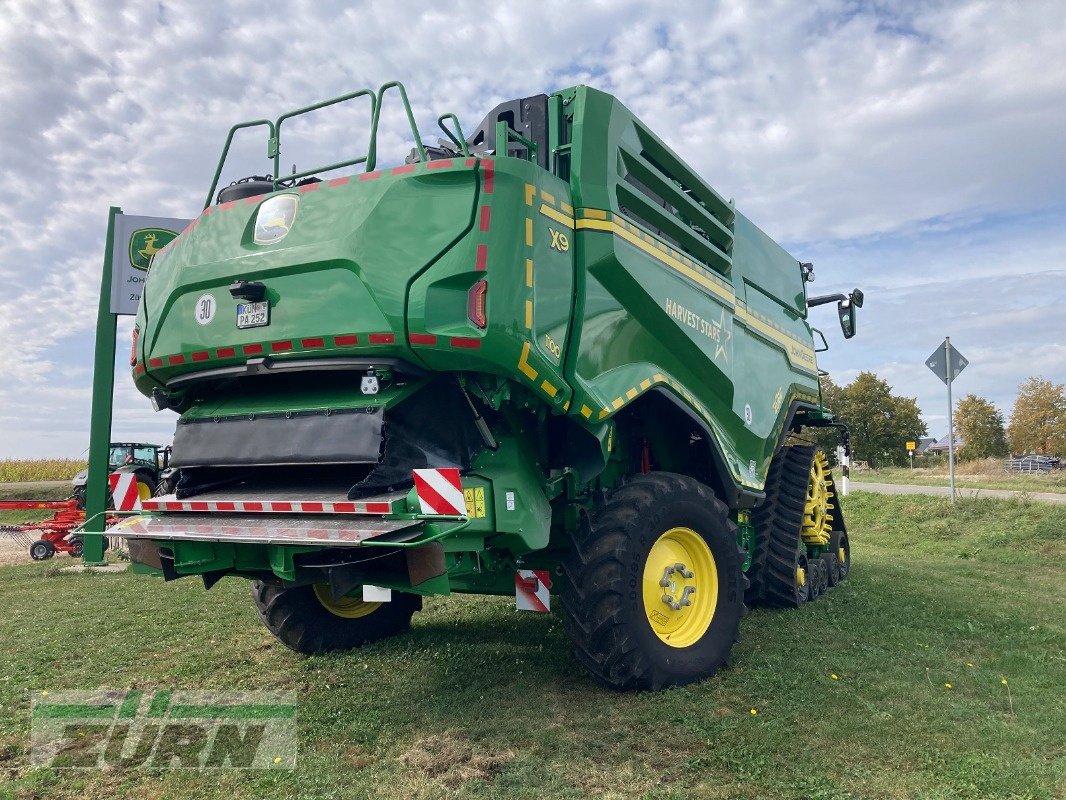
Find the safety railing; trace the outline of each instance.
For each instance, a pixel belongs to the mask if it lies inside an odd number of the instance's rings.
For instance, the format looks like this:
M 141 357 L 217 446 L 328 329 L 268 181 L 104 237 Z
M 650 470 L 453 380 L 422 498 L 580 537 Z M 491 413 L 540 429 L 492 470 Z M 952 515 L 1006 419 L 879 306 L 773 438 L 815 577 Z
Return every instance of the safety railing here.
M 495 141 L 497 154 L 504 156 L 509 155 L 509 144 L 513 141 L 525 148 L 525 160 L 536 163 L 538 159 L 538 144 L 523 136 L 511 128 L 506 121 L 501 120 L 496 123 L 496 132 Z
M 273 163 L 271 178 L 275 188 L 319 173 L 362 164 L 367 172 L 374 171 L 377 161 L 377 136 L 384 97 L 389 90 L 396 90 L 400 97 L 420 159 L 427 160 L 426 150 L 420 136 L 405 88 L 399 81 L 392 81 L 382 85 L 377 91 L 362 89 L 285 113 L 273 121 L 262 119 L 238 123 L 230 128 L 203 208 L 211 205 L 235 135 L 238 131 L 249 128 L 266 126 L 269 134 L 267 156 Z M 283 123 L 293 118 L 337 104 L 357 99 L 363 97 L 369 98 L 371 106 L 371 122 L 369 138 L 365 155 L 284 175 L 280 175 L 280 161 L 282 150 L 281 130 Z M 445 114 L 438 119 L 438 123 L 452 141 L 459 145 L 465 156 L 469 154 L 457 119 L 454 114 Z M 444 125 L 444 119 L 453 120 L 460 139 L 457 143 L 455 137 Z

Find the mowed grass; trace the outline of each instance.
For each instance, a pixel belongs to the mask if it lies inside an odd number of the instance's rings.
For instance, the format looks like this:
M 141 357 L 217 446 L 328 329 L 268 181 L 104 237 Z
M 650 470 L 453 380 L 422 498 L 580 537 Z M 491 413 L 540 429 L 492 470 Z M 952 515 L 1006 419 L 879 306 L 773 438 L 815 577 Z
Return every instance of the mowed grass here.
M 57 480 L 70 480 L 78 472 L 87 467 L 87 461 L 75 459 L 0 459 L 0 482 L 42 481 Z
M 194 578 L 169 584 L 136 575 L 60 575 L 46 565 L 0 568 L 0 793 L 17 797 L 161 797 L 634 798 L 1061 798 L 1066 790 L 1066 594 L 1063 567 L 1066 507 L 1001 500 L 961 501 L 954 510 L 941 498 L 855 494 L 846 501 L 855 557 L 852 578 L 818 602 L 794 611 L 755 610 L 744 621 L 732 668 L 701 684 L 654 694 L 615 694 L 594 686 L 570 656 L 560 617 L 516 613 L 507 598 L 430 598 L 409 634 L 350 653 L 304 658 L 279 646 L 258 622 L 245 583 L 229 578 L 207 593 Z M 96 687 L 249 689 L 280 688 L 297 690 L 299 752 L 295 771 L 155 771 L 67 772 L 26 767 L 30 694 L 36 690 Z

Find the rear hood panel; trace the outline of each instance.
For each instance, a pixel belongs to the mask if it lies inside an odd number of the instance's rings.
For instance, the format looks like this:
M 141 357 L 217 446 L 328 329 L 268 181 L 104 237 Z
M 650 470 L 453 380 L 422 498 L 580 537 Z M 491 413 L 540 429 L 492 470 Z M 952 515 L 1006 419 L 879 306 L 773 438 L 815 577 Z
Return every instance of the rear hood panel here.
M 176 240 L 157 256 L 145 285 L 138 323 L 141 331 L 135 376 L 142 391 L 149 393 L 155 381 L 164 382 L 187 371 L 221 367 L 259 356 L 316 355 L 370 346 L 392 349 L 404 343 L 404 311 L 409 283 L 465 237 L 472 230 L 478 189 L 476 160 L 457 159 L 433 168 L 400 167 L 390 171 L 358 175 L 210 207 Z M 227 289 L 237 279 L 264 283 L 270 307 L 269 326 L 243 329 L 236 328 L 236 303 Z M 269 245 L 255 242 L 256 217 L 262 203 L 281 194 L 294 195 L 298 207 L 287 234 Z

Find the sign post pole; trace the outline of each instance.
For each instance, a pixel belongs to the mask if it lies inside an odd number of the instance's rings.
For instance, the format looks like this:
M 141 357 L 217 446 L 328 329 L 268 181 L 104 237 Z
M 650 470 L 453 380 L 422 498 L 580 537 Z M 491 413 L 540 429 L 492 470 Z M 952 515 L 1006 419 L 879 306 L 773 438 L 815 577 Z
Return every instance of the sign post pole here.
M 950 337 L 946 337 L 942 345 L 937 347 L 925 363 L 947 386 L 948 404 L 948 421 L 949 425 L 948 438 L 949 473 L 951 503 L 955 504 L 955 474 L 954 467 L 955 457 L 954 448 L 952 385 L 954 379 L 970 363 L 950 344 Z
M 949 425 L 948 436 L 949 478 L 951 505 L 955 504 L 955 469 L 953 421 L 952 381 L 954 377 L 952 365 L 950 337 L 946 337 L 944 344 L 947 374 L 948 420 Z
M 120 208 L 110 207 L 97 318 L 90 427 L 89 468 L 86 489 L 86 521 L 83 538 L 83 563 L 91 565 L 105 565 L 103 531 L 105 530 L 108 480 L 108 463 L 112 413 L 116 344 L 117 315 L 111 312 L 111 296 L 114 241 L 117 217 L 122 213 Z

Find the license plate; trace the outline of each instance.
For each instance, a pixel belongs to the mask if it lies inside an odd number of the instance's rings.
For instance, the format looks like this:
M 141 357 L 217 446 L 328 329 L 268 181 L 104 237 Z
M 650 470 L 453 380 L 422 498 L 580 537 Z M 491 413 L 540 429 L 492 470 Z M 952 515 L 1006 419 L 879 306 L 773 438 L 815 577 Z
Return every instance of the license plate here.
M 269 301 L 263 301 L 251 303 L 239 303 L 236 307 L 236 326 L 240 329 L 267 326 L 269 323 Z

